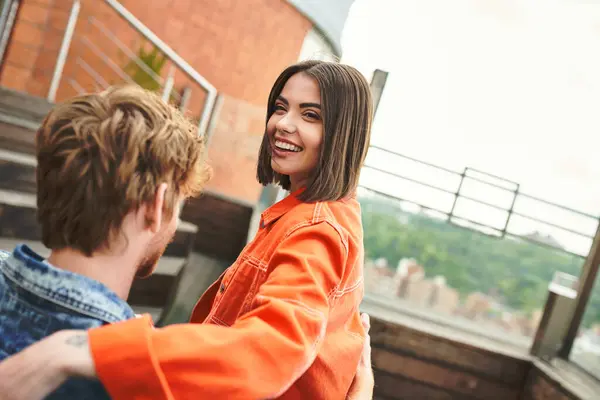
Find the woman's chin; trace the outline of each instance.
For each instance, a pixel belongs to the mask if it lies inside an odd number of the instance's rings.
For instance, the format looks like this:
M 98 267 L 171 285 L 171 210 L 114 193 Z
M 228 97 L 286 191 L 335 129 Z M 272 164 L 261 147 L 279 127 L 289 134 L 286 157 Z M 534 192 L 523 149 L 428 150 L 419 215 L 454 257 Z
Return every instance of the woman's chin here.
M 271 162 L 271 166 L 274 172 L 281 175 L 290 175 L 294 172 L 292 168 L 286 168 L 283 166 L 272 161 Z

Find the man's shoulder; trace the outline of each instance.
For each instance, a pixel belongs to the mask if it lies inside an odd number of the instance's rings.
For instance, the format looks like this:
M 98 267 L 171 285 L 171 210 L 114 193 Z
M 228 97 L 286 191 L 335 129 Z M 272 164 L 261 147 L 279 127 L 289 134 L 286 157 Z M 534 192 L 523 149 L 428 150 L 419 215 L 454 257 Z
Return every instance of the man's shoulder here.
M 128 304 L 109 288 L 100 282 L 86 276 L 58 268 L 44 261 L 42 257 L 26 246 L 18 246 L 11 254 L 0 250 L 0 270 L 5 279 L 6 283 L 28 299 L 27 303 L 35 303 L 34 306 L 52 315 L 57 314 L 66 320 L 81 321 L 84 325 L 91 322 L 112 323 L 135 317 L 133 311 Z
M 4 279 L 3 276 L 2 272 L 7 261 L 11 256 L 11 253 L 3 250 L 0 250 L 0 284 L 2 284 Z
M 11 252 L 6 251 L 4 250 L 0 250 L 0 263 L 3 262 L 11 256 Z

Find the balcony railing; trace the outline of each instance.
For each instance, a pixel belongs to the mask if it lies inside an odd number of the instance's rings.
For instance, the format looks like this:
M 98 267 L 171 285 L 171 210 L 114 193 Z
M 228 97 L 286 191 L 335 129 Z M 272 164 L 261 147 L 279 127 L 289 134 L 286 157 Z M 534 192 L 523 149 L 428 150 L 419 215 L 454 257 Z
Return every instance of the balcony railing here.
M 48 88 L 45 97 L 52 102 L 72 95 L 103 90 L 112 85 L 127 83 L 134 83 L 151 90 L 159 92 L 162 98 L 189 112 L 191 117 L 197 121 L 199 134 L 206 135 L 217 95 L 216 88 L 183 58 L 121 4 L 115 0 L 73 0 L 70 7 L 62 2 L 55 2 L 50 4 L 34 3 L 37 8 L 45 8 L 49 14 L 57 17 L 43 24 L 27 21 L 29 28 L 40 30 L 43 36 L 55 39 L 52 43 L 61 42 L 57 50 L 55 45 L 37 47 L 20 41 L 28 39 L 21 37 L 14 44 L 39 52 L 41 58 L 54 57 L 55 62 L 46 62 L 43 67 L 36 65 L 38 73 L 46 77 L 42 84 Z M 13 11 L 19 7 L 20 0 L 5 1 L 0 20 L 0 58 L 10 31 L 10 25 L 14 19 Z
M 362 174 L 361 189 L 390 199 L 410 203 L 447 220 L 448 222 L 495 236 L 517 238 L 543 246 L 554 248 L 584 258 L 588 253 L 597 228 L 600 221 L 598 216 L 581 211 L 522 192 L 520 184 L 491 174 L 467 167 L 461 172 L 453 170 L 397 153 L 379 146 L 372 146 Z M 566 237 L 566 244 L 554 239 L 554 236 Z M 538 232 L 552 232 L 546 237 Z M 397 170 L 407 171 L 402 173 Z

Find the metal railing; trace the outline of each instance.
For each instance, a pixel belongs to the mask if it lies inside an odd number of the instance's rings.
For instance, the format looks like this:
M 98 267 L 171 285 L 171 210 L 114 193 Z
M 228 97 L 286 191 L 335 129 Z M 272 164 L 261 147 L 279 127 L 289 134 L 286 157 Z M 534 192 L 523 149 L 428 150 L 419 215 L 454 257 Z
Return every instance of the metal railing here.
M 19 0 L 3 0 L 0 12 L 0 60 L 2 59 L 5 53 L 8 44 L 10 33 L 14 24 L 16 17 L 17 11 L 20 5 Z
M 181 72 L 203 91 L 204 100 L 201 111 L 197 117 L 199 134 L 206 135 L 217 96 L 216 88 L 177 53 L 116 0 L 102 0 L 105 4 L 152 46 L 157 50 L 158 54 L 169 62 L 168 75 L 163 77 L 149 66 L 132 50 L 122 42 L 116 34 L 92 13 L 85 14 L 86 0 L 74 0 L 70 9 L 67 23 L 62 39 L 55 66 L 51 78 L 47 97 L 48 101 L 55 101 L 60 86 L 65 82 L 78 93 L 107 89 L 111 84 L 103 74 L 99 72 L 100 67 L 105 67 L 123 82 L 130 83 L 138 83 L 107 52 L 105 48 L 107 43 L 113 46 L 152 80 L 160 90 L 161 97 L 165 100 L 174 100 L 180 108 L 186 109 L 195 90 L 188 86 L 183 88 L 181 94 L 175 90 L 175 78 L 177 70 Z M 74 63 L 93 80 L 93 88 L 79 81 L 76 76 L 66 76 L 65 71 L 65 64 L 74 59 Z M 75 44 L 93 54 L 99 63 L 86 61 L 80 52 L 74 51 Z M 102 38 L 102 43 L 96 43 L 91 32 Z M 86 29 L 77 26 L 86 23 Z
M 600 221 L 599 216 L 587 213 L 522 192 L 518 183 L 481 171 L 467 167 L 461 172 L 453 170 L 397 153 L 383 147 L 372 145 L 369 156 L 364 166 L 363 177 L 371 172 L 370 179 L 361 179 L 360 188 L 376 195 L 390 200 L 410 203 L 424 210 L 432 211 L 445 217 L 448 222 L 499 237 L 507 237 L 517 238 L 540 245 L 553 248 L 584 258 L 589 253 L 589 247 L 576 251 L 568 250 L 556 240 L 542 240 L 534 234 L 536 229 L 526 235 L 510 227 L 516 216 L 527 221 L 532 226 L 549 228 L 556 232 L 566 233 L 587 241 L 591 244 Z M 530 208 L 547 206 L 588 222 L 590 232 L 585 232 L 577 226 L 569 226 L 537 216 L 533 213 L 519 210 L 515 207 L 520 200 L 530 203 Z M 443 175 L 445 179 L 437 179 L 432 184 L 415 172 L 400 174 L 380 162 L 382 154 L 386 154 L 390 159 L 401 160 L 412 166 L 421 166 Z M 390 180 L 398 182 L 406 182 L 418 187 L 428 189 L 431 193 L 430 198 L 439 198 L 440 194 L 452 198 L 448 208 L 425 203 L 422 196 L 411 196 L 410 190 L 402 190 L 403 194 L 399 195 L 393 191 L 394 185 Z M 472 205 L 479 205 L 491 211 L 495 210 L 505 217 L 495 225 L 457 212 L 457 204 L 466 200 Z M 476 182 L 481 185 L 488 186 L 505 194 L 506 207 L 480 197 L 465 193 L 466 182 Z M 379 187 L 372 182 L 379 180 L 386 182 Z M 373 149 L 379 154 L 379 160 L 374 160 Z M 446 183 L 445 187 L 439 184 L 442 180 Z M 406 169 L 412 171 L 414 167 Z M 539 231 L 549 230 L 543 228 Z

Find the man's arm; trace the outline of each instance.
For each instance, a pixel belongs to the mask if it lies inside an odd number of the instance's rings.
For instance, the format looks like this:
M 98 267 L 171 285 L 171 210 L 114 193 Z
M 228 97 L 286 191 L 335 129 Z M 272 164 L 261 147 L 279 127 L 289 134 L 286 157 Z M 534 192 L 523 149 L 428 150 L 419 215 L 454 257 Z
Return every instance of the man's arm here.
M 95 376 L 94 365 L 87 338 L 87 331 L 61 331 L 27 348 L 21 352 L 0 362 L 0 400 L 42 400 L 61 385 L 70 375 L 75 374 L 91 378 Z
M 331 266 L 345 266 L 345 251 L 335 230 L 328 225 L 317 230 L 302 228 L 282 242 L 273 258 L 275 268 L 257 295 L 257 306 L 230 327 L 212 325 L 184 324 L 154 330 L 148 319 L 140 318 L 89 331 L 90 346 L 78 347 L 85 339 L 73 339 L 74 333 L 52 336 L 52 343 L 36 344 L 19 356 L 0 365 L 0 383 L 12 374 L 25 386 L 38 385 L 41 373 L 47 382 L 64 381 L 67 375 L 99 376 L 113 399 L 129 399 L 135 396 L 147 399 L 166 399 L 181 398 L 185 395 L 226 397 L 230 399 L 267 398 L 275 397 L 287 389 L 311 364 L 316 356 L 327 321 L 329 309 L 329 294 L 339 283 L 342 273 Z M 52 385 L 44 385 L 29 397 L 14 397 L 14 399 L 37 398 L 35 393 L 48 394 Z M 30 364 L 30 369 L 37 369 L 37 373 L 21 374 L 18 370 L 22 364 Z M 50 362 L 49 351 L 53 351 L 60 361 Z M 18 393 L 24 389 L 13 386 Z

